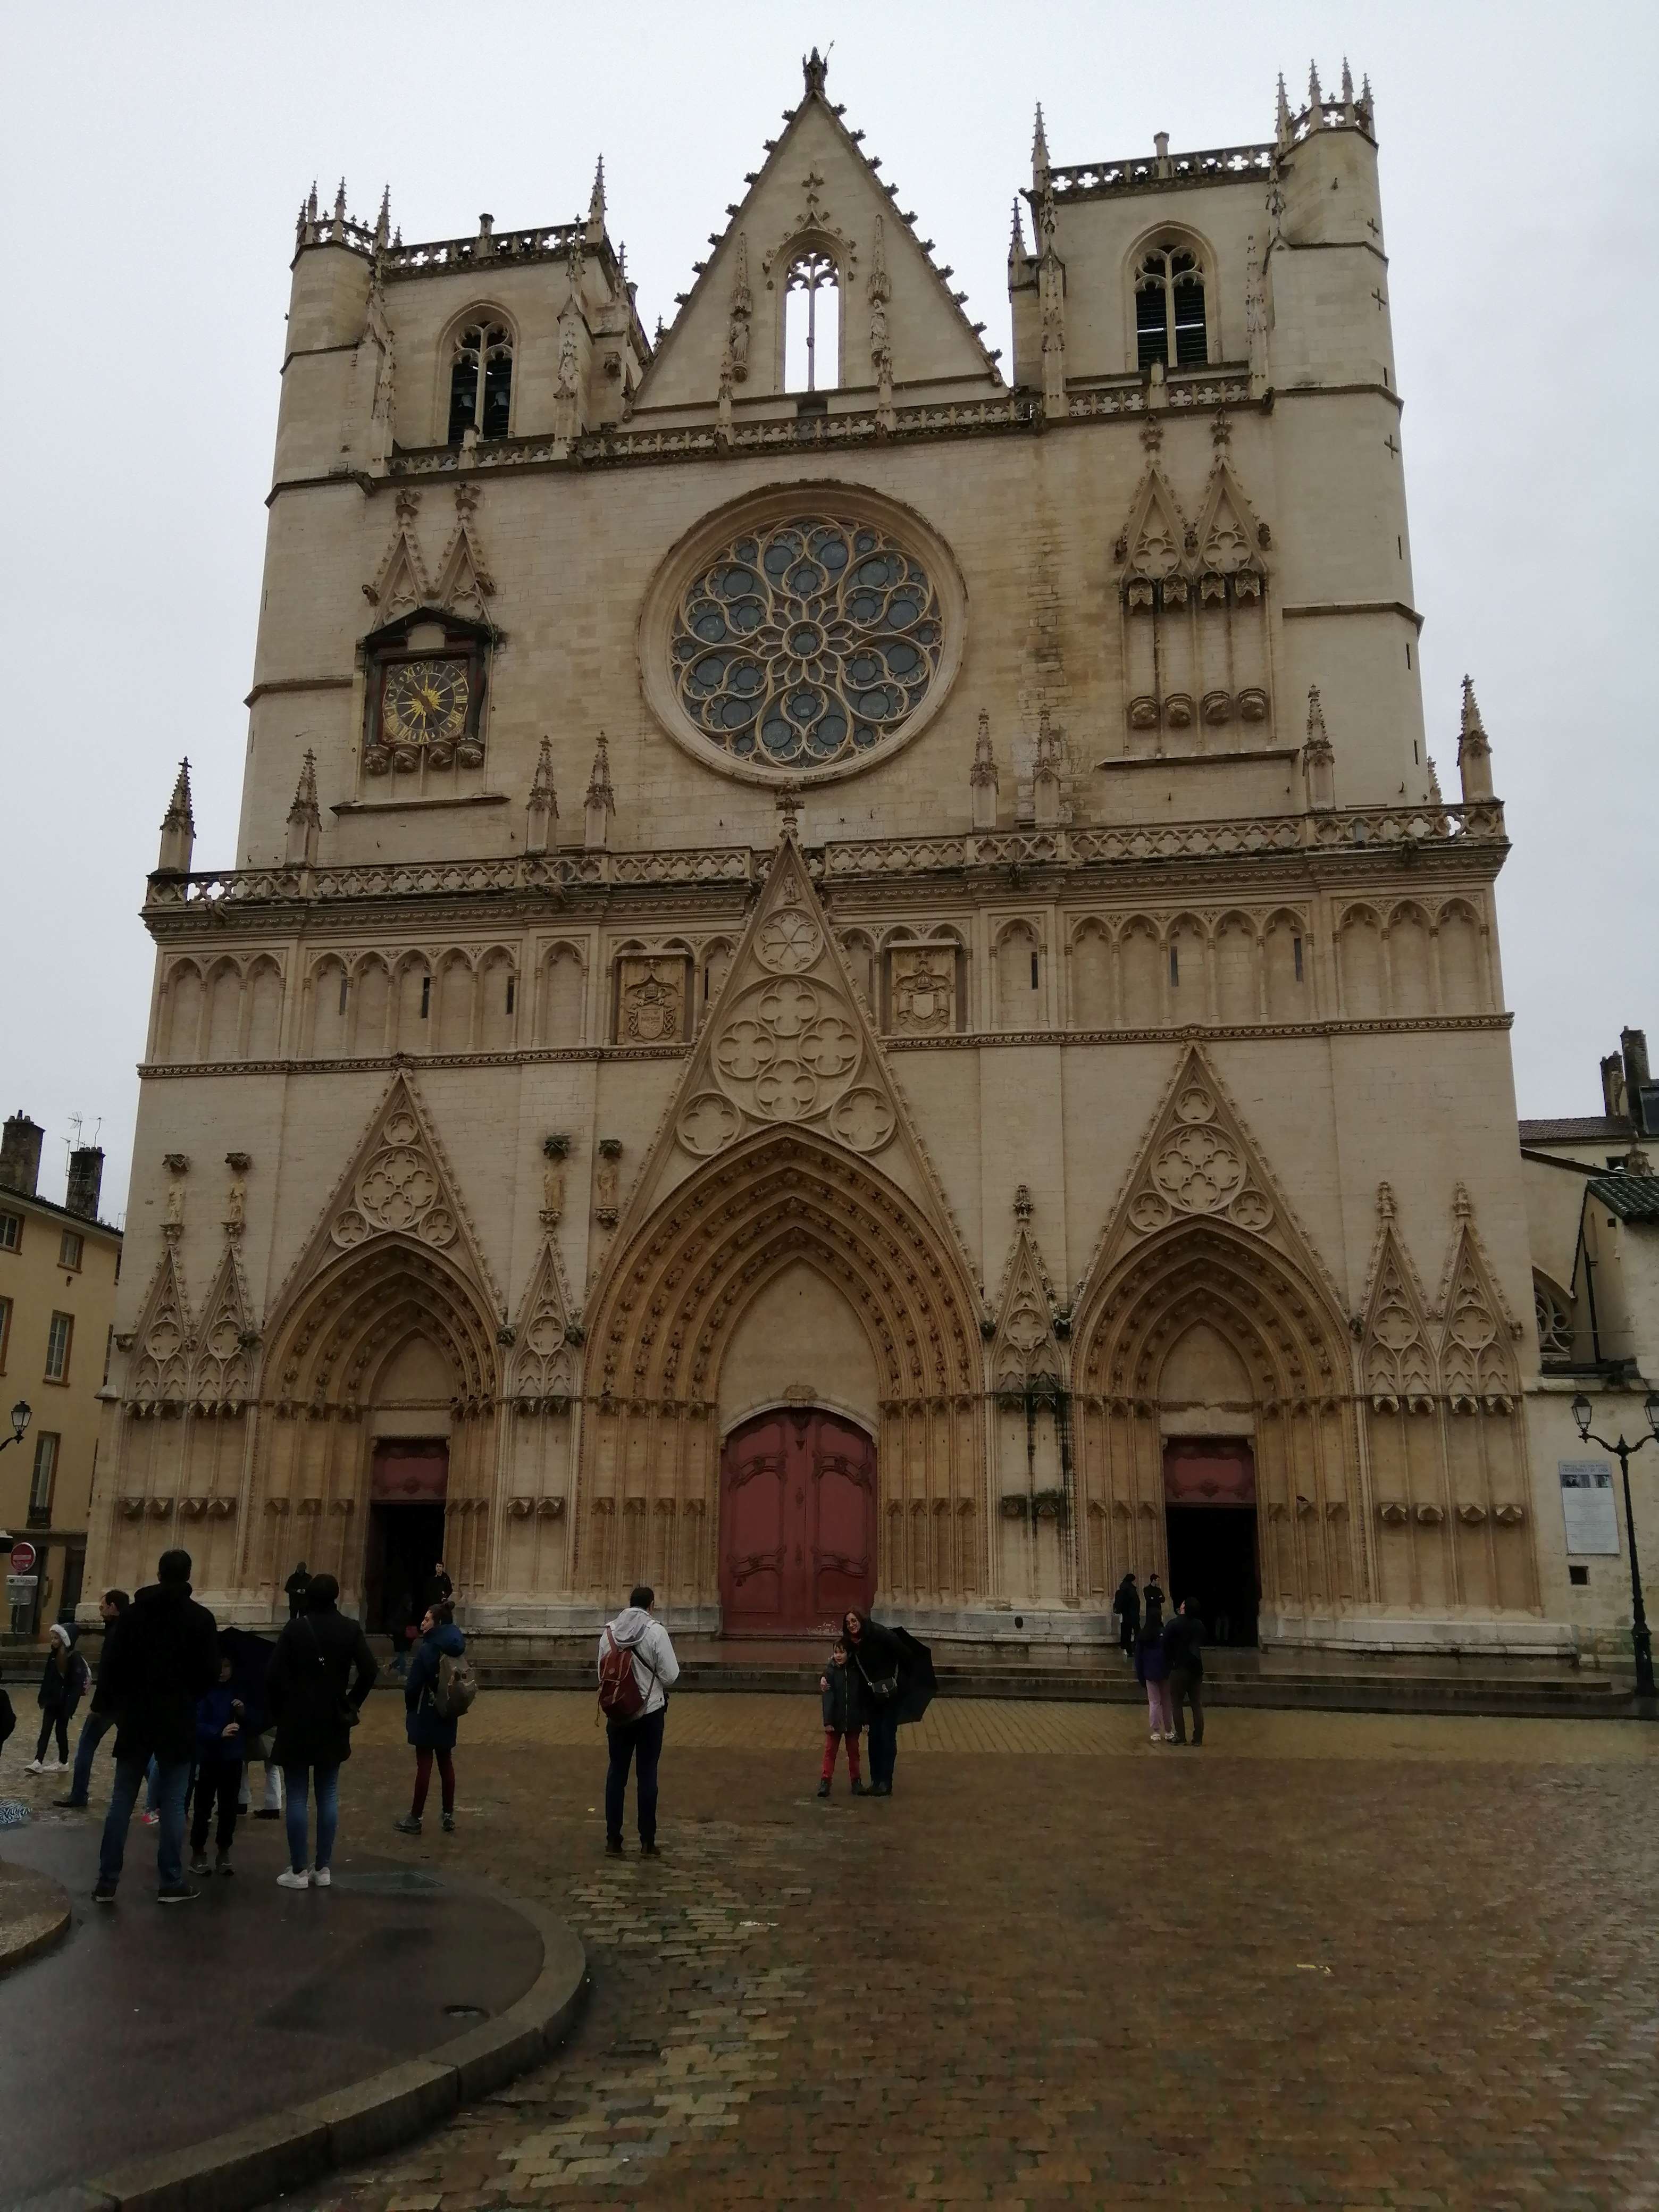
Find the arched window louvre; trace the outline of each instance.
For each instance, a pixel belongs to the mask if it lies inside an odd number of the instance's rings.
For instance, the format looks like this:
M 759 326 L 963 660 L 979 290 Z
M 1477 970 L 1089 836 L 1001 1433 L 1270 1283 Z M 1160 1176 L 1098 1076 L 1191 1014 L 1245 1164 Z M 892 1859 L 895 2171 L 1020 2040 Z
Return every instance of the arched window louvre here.
M 513 366 L 513 344 L 510 332 L 502 325 L 480 324 L 464 328 L 457 337 L 452 373 L 447 443 L 459 446 L 469 428 L 475 428 L 481 438 L 501 438 L 508 435 Z
M 1170 245 L 1152 248 L 1144 255 L 1135 282 L 1138 367 L 1144 369 L 1155 361 L 1168 366 L 1204 365 L 1208 358 L 1205 283 L 1198 256 L 1190 247 Z
M 820 247 L 802 250 L 791 264 L 785 282 L 785 389 L 788 392 L 817 392 L 839 386 L 840 297 L 839 272 L 834 258 Z

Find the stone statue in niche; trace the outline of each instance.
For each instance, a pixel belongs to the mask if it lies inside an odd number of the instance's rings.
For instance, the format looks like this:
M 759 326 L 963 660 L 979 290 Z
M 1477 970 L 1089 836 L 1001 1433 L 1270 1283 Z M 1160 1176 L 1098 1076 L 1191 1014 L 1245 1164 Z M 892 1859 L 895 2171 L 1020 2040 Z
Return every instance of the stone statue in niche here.
M 595 1212 L 598 1220 L 608 1225 L 614 1224 L 618 1216 L 620 1178 L 619 1161 L 622 1149 L 620 1139 L 608 1138 L 600 1139 L 598 1146 L 595 1171 Z

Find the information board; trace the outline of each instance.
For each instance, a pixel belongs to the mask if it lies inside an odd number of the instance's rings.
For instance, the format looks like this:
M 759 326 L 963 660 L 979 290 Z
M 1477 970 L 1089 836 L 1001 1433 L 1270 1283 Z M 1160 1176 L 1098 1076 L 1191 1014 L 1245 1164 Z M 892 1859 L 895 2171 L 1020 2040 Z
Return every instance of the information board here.
M 1611 1465 L 1606 1460 L 1559 1462 L 1559 1469 L 1568 1555 L 1586 1556 L 1602 1555 L 1617 1556 L 1620 1547 Z

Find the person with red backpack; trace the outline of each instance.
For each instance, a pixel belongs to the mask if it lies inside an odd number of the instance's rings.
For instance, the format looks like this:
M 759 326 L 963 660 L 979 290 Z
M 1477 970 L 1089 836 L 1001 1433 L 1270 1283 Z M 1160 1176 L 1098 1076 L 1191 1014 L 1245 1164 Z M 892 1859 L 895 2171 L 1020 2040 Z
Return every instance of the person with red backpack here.
M 607 1730 L 609 1764 L 605 1789 L 606 1854 L 621 1856 L 626 1789 L 630 1765 L 637 1762 L 637 1814 L 641 1856 L 658 1856 L 656 1833 L 659 1763 L 662 1744 L 668 1691 L 678 1679 L 678 1664 L 665 1629 L 651 1614 L 655 1592 L 641 1584 L 631 1591 L 629 1604 L 601 1632 L 598 1656 L 599 1704 Z

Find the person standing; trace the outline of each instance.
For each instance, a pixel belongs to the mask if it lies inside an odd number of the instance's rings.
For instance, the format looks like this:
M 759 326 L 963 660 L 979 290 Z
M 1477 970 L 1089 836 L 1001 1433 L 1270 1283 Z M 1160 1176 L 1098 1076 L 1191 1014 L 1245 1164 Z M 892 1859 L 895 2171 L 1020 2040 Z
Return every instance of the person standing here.
M 239 1808 L 245 1753 L 246 1706 L 233 1692 L 233 1662 L 227 1653 L 222 1656 L 219 1683 L 198 1701 L 197 1714 L 197 1764 L 191 1832 L 192 1875 L 206 1875 L 209 1871 L 205 1851 L 208 1832 L 217 1808 L 215 1872 L 224 1877 L 234 1874 L 230 1854 Z
M 822 1720 L 824 1735 L 824 1748 L 817 1795 L 821 1799 L 830 1797 L 837 1753 L 842 1741 L 845 1740 L 851 1792 L 854 1796 L 868 1794 L 860 1775 L 860 1726 L 854 1698 L 854 1683 L 844 1637 L 838 1637 L 833 1644 L 824 1673 L 820 1677 Z
M 330 1887 L 331 1854 L 337 1830 L 339 1767 L 350 1754 L 350 1732 L 377 1678 L 378 1667 L 359 1623 L 337 1611 L 338 1584 L 333 1575 L 324 1573 L 310 1578 L 307 1612 L 290 1620 L 279 1636 L 267 1680 L 267 1703 L 276 1724 L 275 1757 L 283 1773 L 290 1865 L 277 1876 L 279 1885 L 288 1888 Z M 307 1869 L 308 1792 L 314 1775 L 317 1809 L 315 1863 Z
M 440 1559 L 435 1563 L 427 1587 L 422 1611 L 450 1603 L 453 1596 L 453 1586 L 443 1561 Z
M 1148 1576 L 1144 1588 L 1143 1627 L 1153 1630 L 1161 1634 L 1166 1602 L 1165 1595 L 1155 1570 Z
M 1120 1646 L 1126 1658 L 1133 1661 L 1141 1619 L 1140 1598 L 1133 1571 L 1127 1571 L 1114 1595 L 1113 1607 L 1118 1615 Z
M 416 1752 L 416 1777 L 410 1811 L 393 1824 L 401 1833 L 419 1835 L 434 1757 L 441 1780 L 442 1828 L 447 1833 L 454 1831 L 455 1779 L 453 1759 L 460 1714 L 459 1696 L 471 1705 L 472 1692 L 471 1672 L 465 1676 L 465 1687 L 458 1690 L 455 1662 L 463 1660 L 466 1645 L 448 1604 L 428 1611 L 421 1623 L 421 1639 L 415 1648 L 404 1687 L 407 1740 Z
M 1168 1669 L 1168 1694 L 1174 1729 L 1170 1740 L 1179 1745 L 1186 1742 L 1184 1705 L 1190 1705 L 1192 1718 L 1192 1742 L 1194 1747 L 1203 1745 L 1204 1716 L 1201 1699 L 1203 1623 L 1197 1602 L 1188 1595 L 1164 1630 L 1163 1646 Z
M 901 1644 L 893 1632 L 859 1611 L 850 1610 L 844 1615 L 844 1628 L 853 1680 L 855 1717 L 867 1728 L 871 1780 L 868 1796 L 891 1796 L 896 1762 L 904 1660 Z
M 69 1794 L 54 1801 L 58 1808 L 83 1809 L 88 1803 L 92 1763 L 99 1744 L 115 1724 L 116 1717 L 109 1703 L 100 1657 L 100 1669 L 77 1743 Z M 112 1631 L 131 1603 L 128 1592 L 113 1587 L 104 1593 L 99 1607 L 104 1626 L 104 1651 L 107 1653 Z
M 1137 1643 L 1135 1662 L 1136 1677 L 1147 1693 L 1151 1742 L 1174 1741 L 1168 1686 L 1168 1666 L 1164 1650 L 1161 1607 L 1155 1611 L 1149 1604 L 1147 1614 Z
M 58 1752 L 58 1766 L 61 1771 L 69 1768 L 68 1727 L 91 1680 L 85 1659 L 74 1649 L 76 1632 L 70 1625 L 54 1622 L 49 1632 L 48 1649 L 37 1698 L 42 1717 L 34 1759 L 25 1771 L 37 1774 L 46 1771 L 49 1740 L 55 1730 Z
M 641 1856 L 657 1857 L 658 1772 L 665 1727 L 667 1693 L 679 1677 L 678 1663 L 665 1628 L 652 1616 L 655 1592 L 647 1585 L 636 1585 L 631 1592 L 629 1603 L 601 1632 L 598 1661 L 600 1705 L 606 1719 L 609 1763 L 605 1787 L 606 1854 L 622 1856 L 626 1790 L 630 1765 L 635 1767 L 638 1829 Z
M 218 1680 L 221 1662 L 213 1613 L 191 1598 L 191 1556 L 179 1548 L 160 1556 L 157 1583 L 141 1589 L 108 1633 L 100 1672 L 100 1687 L 117 1717 L 115 1781 L 102 1835 L 94 1902 L 113 1905 L 123 1866 L 127 1832 L 141 1784 L 152 1759 L 156 1762 L 159 1900 L 166 1905 L 195 1900 L 200 1893 L 185 1881 L 182 1860 L 185 1801 L 196 1741 L 197 1701 Z
M 306 1611 L 307 1594 L 312 1578 L 304 1560 L 300 1560 L 285 1582 L 284 1588 L 289 1601 L 290 1620 L 299 1617 Z

